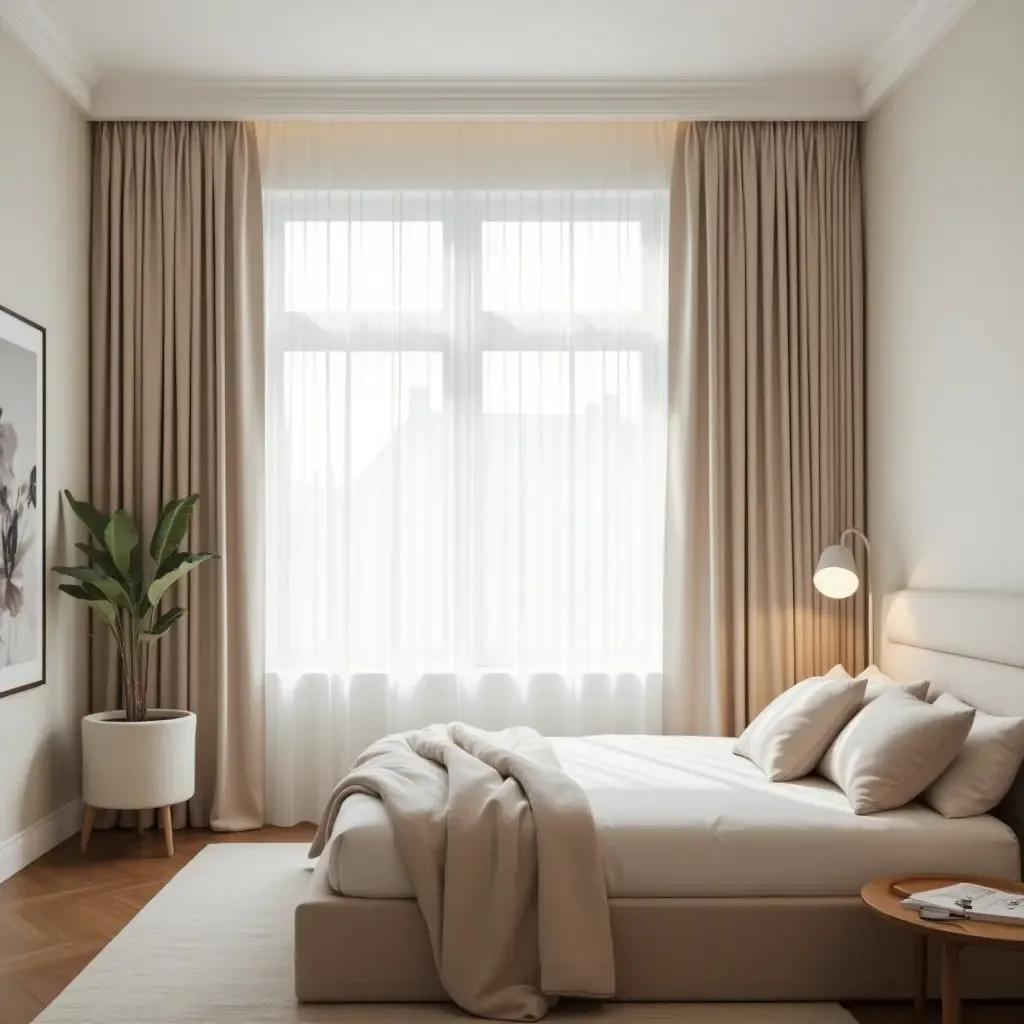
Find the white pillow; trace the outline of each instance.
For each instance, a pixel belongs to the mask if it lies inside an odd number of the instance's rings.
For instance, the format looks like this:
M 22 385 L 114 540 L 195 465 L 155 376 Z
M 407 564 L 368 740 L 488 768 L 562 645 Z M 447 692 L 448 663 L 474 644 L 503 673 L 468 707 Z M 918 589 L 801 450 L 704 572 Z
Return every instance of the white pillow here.
M 774 782 L 794 780 L 811 773 L 834 738 L 859 708 L 865 685 L 864 680 L 828 680 L 817 677 L 796 684 L 771 702 L 746 728 L 735 745 L 734 752 L 751 760 Z
M 868 684 L 865 691 L 864 704 L 872 701 L 894 687 L 899 689 L 921 700 L 926 700 L 929 686 L 929 681 L 906 682 L 895 681 L 879 669 L 877 665 L 871 665 L 859 674 L 858 678 L 866 679 Z M 841 664 L 837 664 L 827 673 L 825 678 L 852 678 Z
M 900 807 L 914 799 L 943 773 L 960 751 L 971 727 L 974 716 L 973 708 L 964 710 L 936 707 L 914 697 L 897 687 L 891 687 L 878 698 L 867 703 L 835 739 L 819 765 L 819 772 L 844 790 L 856 814 L 867 814 Z
M 1024 759 L 1024 718 L 1000 717 L 976 711 L 972 727 L 958 755 L 943 774 L 923 793 L 922 800 L 948 818 L 970 817 L 986 813 L 996 807 L 1010 788 Z M 934 706 L 940 708 L 971 709 L 952 695 L 944 692 L 935 700 Z

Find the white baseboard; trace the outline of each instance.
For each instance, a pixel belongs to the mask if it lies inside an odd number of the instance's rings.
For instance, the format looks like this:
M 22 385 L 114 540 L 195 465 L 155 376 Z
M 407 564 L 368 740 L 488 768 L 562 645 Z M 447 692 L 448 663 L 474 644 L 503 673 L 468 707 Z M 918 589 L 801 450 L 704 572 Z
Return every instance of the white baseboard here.
M 82 799 L 76 799 L 52 812 L 37 822 L 0 844 L 0 882 L 5 880 L 80 830 L 83 810 Z

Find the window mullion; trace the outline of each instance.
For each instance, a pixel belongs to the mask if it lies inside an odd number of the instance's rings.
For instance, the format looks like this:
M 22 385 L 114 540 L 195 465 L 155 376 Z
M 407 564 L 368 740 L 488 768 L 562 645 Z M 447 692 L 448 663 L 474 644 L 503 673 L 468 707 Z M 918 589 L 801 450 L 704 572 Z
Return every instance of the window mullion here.
M 451 197 L 445 229 L 450 233 L 451 299 L 451 333 L 450 364 L 452 405 L 452 573 L 450 598 L 451 650 L 455 670 L 460 672 L 477 667 L 479 649 L 475 609 L 480 581 L 476 559 L 476 477 L 479 470 L 479 440 L 478 435 L 481 399 L 481 379 L 478 350 L 474 334 L 478 315 L 481 255 L 479 215 L 470 194 L 455 192 Z

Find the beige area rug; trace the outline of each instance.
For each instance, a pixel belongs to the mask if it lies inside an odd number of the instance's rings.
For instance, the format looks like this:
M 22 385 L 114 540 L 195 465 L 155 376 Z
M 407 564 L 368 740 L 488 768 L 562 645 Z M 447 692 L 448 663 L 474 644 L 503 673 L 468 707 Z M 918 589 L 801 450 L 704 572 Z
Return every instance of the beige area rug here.
M 422 1024 L 473 1019 L 454 1008 L 439 1004 L 298 1005 L 293 996 L 293 909 L 308 881 L 310 865 L 300 844 L 223 844 L 206 847 L 125 928 L 37 1019 L 37 1024 L 323 1024 Z M 836 1004 L 721 1004 L 612 1004 L 555 1011 L 546 1019 L 551 1022 L 572 1021 L 594 1024 L 852 1024 L 853 1018 Z

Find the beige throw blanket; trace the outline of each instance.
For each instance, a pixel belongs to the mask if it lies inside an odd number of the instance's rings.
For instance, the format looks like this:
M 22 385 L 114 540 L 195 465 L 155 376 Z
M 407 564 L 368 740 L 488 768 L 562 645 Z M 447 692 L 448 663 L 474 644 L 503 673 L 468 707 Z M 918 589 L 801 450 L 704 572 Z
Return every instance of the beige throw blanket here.
M 388 736 L 368 748 L 333 792 L 321 819 L 309 856 L 322 854 L 343 801 L 355 792 L 375 795 L 383 801 L 428 929 L 438 973 L 450 997 L 464 1009 L 480 1016 L 505 1020 L 534 1021 L 542 1018 L 560 995 L 607 999 L 613 995 L 615 973 L 605 878 L 593 815 L 583 790 L 562 771 L 551 744 L 532 729 L 518 727 L 490 734 L 458 723 Z

